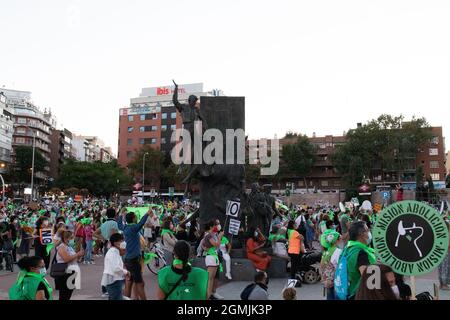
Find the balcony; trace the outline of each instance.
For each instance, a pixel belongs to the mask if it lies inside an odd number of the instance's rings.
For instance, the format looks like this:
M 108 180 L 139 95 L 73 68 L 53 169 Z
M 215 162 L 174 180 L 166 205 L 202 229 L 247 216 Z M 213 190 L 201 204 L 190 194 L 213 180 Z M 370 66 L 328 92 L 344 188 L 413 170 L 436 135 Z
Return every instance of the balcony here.
M 33 142 L 32 141 L 18 142 L 13 141 L 12 145 L 28 146 L 32 147 L 33 146 Z M 50 152 L 50 148 L 46 145 L 37 143 L 36 142 L 35 147 L 41 150 L 46 152 Z
M 27 121 L 27 123 L 14 123 L 15 127 L 21 127 L 19 126 L 26 127 L 30 127 L 38 129 L 46 133 L 46 134 L 50 134 L 50 130 L 48 126 L 46 128 L 43 124 L 39 123 L 36 123 L 36 121 Z
M 16 132 L 13 134 L 16 136 L 20 136 L 27 137 L 32 139 L 34 136 L 34 132 L 30 130 L 26 130 L 25 132 L 17 132 L 17 129 Z M 49 138 L 45 136 L 41 135 L 37 136 L 36 135 L 36 139 L 39 139 L 44 141 L 50 144 L 51 142 Z

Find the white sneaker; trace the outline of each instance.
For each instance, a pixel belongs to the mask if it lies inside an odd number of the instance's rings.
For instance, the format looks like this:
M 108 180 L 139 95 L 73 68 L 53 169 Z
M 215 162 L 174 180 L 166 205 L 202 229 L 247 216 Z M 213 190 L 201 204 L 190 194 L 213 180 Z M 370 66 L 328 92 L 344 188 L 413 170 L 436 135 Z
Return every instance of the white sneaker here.
M 126 296 L 123 296 L 123 300 L 130 300 L 132 299 Z
M 228 280 L 232 280 L 232 278 L 231 274 L 226 274 L 225 276 Z
M 224 300 L 225 298 L 217 293 L 213 293 L 212 296 L 217 299 L 220 300 Z
M 105 298 L 109 297 L 109 294 L 108 293 L 104 293 L 100 296 L 103 298 Z

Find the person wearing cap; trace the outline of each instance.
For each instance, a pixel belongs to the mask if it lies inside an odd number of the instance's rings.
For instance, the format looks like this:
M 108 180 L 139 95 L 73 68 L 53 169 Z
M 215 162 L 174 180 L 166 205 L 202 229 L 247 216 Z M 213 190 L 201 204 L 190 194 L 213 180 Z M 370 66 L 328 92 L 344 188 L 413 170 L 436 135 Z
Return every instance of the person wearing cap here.
M 335 271 L 339 257 L 342 250 L 336 246 L 341 235 L 333 229 L 328 229 L 320 236 L 320 242 L 324 250 L 320 264 L 320 268 L 322 276 L 322 280 L 326 293 L 327 300 L 335 300 L 334 291 L 334 279 Z

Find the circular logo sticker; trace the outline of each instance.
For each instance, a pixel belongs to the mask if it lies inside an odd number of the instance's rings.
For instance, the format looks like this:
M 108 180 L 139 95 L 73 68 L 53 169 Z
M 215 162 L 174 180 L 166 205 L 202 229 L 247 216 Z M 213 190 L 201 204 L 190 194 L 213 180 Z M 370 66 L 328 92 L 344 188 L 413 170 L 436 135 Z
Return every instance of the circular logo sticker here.
M 432 271 L 441 263 L 447 254 L 449 237 L 447 225 L 437 210 L 423 203 L 415 201 L 400 201 L 386 208 L 380 213 L 376 223 L 372 231 L 375 251 L 382 263 L 389 266 L 396 272 L 403 275 L 419 275 L 428 273 Z

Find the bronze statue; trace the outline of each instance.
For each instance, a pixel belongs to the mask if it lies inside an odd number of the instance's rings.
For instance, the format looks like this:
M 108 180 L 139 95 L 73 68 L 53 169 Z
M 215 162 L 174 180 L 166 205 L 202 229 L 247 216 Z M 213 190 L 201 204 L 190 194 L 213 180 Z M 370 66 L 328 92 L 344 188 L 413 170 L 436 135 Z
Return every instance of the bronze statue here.
M 177 173 L 180 174 L 182 170 L 183 166 L 189 168 L 188 173 L 182 183 L 186 183 L 186 188 L 185 193 L 186 195 L 189 189 L 189 184 L 196 171 L 198 170 L 198 165 L 193 164 L 194 160 L 194 147 L 193 143 L 195 128 L 195 121 L 202 121 L 202 130 L 205 130 L 206 124 L 200 112 L 200 103 L 198 98 L 194 95 L 190 95 L 188 99 L 188 104 L 181 104 L 178 100 L 178 84 L 173 80 L 175 86 L 173 96 L 173 103 L 177 110 L 180 114 L 182 118 L 183 124 L 183 128 L 189 132 L 191 139 L 191 160 L 190 165 L 183 163 L 179 168 Z

